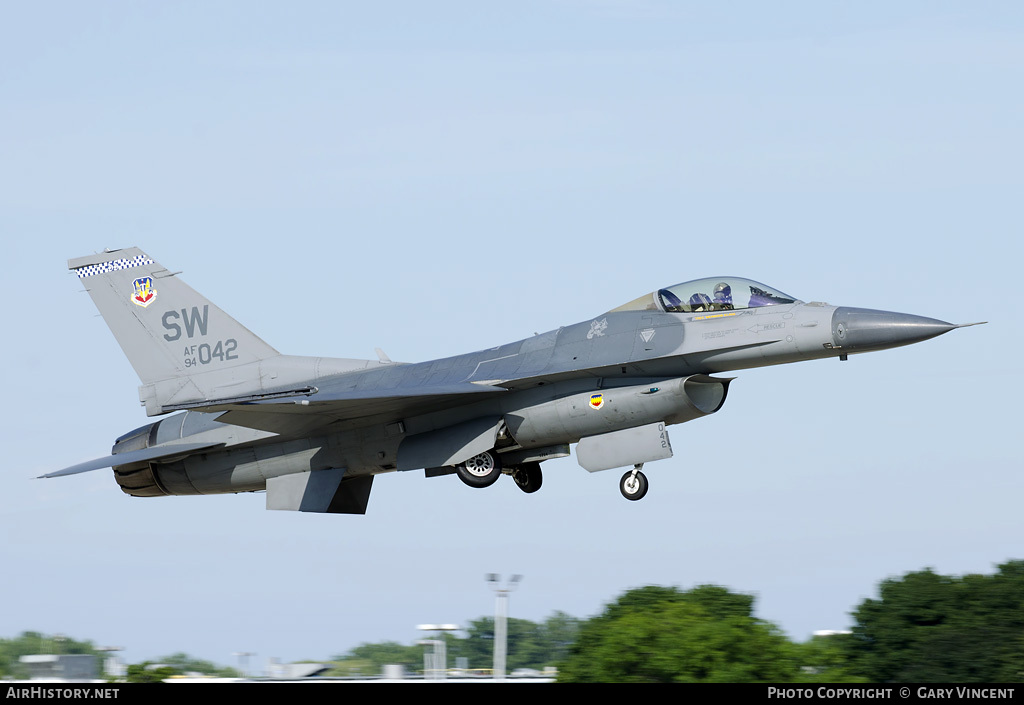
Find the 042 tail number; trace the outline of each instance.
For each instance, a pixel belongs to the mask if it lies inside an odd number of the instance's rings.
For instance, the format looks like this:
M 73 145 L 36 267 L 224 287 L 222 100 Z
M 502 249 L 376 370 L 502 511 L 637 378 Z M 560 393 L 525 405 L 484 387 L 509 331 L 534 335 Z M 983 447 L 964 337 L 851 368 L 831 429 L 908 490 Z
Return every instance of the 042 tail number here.
M 209 364 L 215 360 L 219 362 L 238 359 L 237 351 L 237 342 L 234 338 L 223 341 L 218 341 L 213 345 L 203 343 L 196 345 L 186 346 L 184 350 L 184 363 L 186 368 Z

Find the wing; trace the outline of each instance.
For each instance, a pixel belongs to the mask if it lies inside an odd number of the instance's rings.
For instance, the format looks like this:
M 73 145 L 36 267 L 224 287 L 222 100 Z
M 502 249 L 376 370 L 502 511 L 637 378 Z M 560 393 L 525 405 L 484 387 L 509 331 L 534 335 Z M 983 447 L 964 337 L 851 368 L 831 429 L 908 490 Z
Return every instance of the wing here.
M 360 420 L 387 423 L 407 417 L 462 405 L 509 393 L 504 388 L 472 383 L 458 383 L 442 385 L 429 385 L 397 389 L 318 391 L 306 396 L 295 396 L 276 399 L 264 399 L 235 403 L 219 403 L 214 401 L 195 409 L 208 412 L 224 411 L 216 420 L 229 424 L 286 435 L 308 434 L 335 423 Z

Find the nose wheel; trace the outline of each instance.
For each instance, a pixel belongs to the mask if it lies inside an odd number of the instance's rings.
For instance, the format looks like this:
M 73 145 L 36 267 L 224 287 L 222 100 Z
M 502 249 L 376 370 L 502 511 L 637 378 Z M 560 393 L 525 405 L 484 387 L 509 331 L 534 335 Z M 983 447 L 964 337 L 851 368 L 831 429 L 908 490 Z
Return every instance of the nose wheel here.
M 642 499 L 646 494 L 648 490 L 648 481 L 645 475 L 640 471 L 644 464 L 638 464 L 630 471 L 625 473 L 620 480 L 620 491 L 623 497 L 629 500 L 634 501 Z

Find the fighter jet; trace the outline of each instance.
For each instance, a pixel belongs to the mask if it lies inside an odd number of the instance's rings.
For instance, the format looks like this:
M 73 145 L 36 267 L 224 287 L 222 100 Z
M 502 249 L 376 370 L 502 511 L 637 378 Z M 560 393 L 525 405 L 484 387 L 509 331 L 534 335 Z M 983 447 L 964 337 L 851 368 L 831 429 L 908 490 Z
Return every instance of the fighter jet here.
M 424 470 L 427 477 L 455 474 L 467 485 L 484 489 L 506 474 L 527 494 L 542 485 L 542 461 L 568 456 L 574 443 L 579 464 L 590 472 L 626 467 L 618 486 L 628 500 L 641 500 L 649 485 L 642 466 L 673 455 L 667 427 L 719 412 L 734 378 L 713 375 L 751 368 L 876 351 L 924 341 L 963 326 L 914 315 L 801 301 L 764 284 L 732 276 L 696 280 L 659 289 L 586 321 L 493 348 L 423 363 L 395 363 L 379 352 L 377 360 L 289 356 L 281 354 L 136 247 L 69 260 L 68 267 L 77 274 L 141 380 L 138 394 L 148 416 L 166 416 L 117 438 L 110 455 L 41 476 L 56 477 L 110 467 L 123 492 L 138 497 L 265 491 L 267 509 L 364 515 L 375 475 L 393 471 Z

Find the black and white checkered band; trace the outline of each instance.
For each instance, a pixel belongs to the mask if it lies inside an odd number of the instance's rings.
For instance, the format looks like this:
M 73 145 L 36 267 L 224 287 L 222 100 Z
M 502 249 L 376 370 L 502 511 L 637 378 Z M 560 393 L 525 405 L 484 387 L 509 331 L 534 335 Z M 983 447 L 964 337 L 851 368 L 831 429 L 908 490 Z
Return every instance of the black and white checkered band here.
M 112 271 L 132 268 L 153 263 L 153 260 L 143 255 L 139 255 L 128 259 L 118 259 L 102 263 L 81 267 L 75 270 L 79 278 L 92 276 Z

